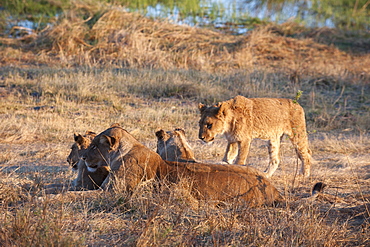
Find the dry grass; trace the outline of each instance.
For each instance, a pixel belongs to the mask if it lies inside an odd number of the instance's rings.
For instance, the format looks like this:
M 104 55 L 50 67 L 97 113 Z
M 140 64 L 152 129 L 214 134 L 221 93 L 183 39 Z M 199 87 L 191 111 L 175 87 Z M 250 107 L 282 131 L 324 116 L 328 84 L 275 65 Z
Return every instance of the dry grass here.
M 225 140 L 219 139 L 212 145 L 203 145 L 197 139 L 198 103 L 222 100 L 232 97 L 236 90 L 243 95 L 252 96 L 294 97 L 295 87 L 283 87 L 284 73 L 254 72 L 239 72 L 234 75 L 190 71 L 136 70 L 132 69 L 122 70 L 29 69 L 23 70 L 4 68 L 1 72 L 2 79 L 0 112 L 3 120 L 0 124 L 1 134 L 0 151 L 1 207 L 0 244 L 6 246 L 58 245 L 63 246 L 101 245 L 146 246 L 232 245 L 295 246 L 356 246 L 369 244 L 369 157 L 370 141 L 368 133 L 368 114 L 364 110 L 370 103 L 368 86 L 340 82 L 347 87 L 341 95 L 341 87 L 336 84 L 314 87 L 309 83 L 310 77 L 301 85 L 304 92 L 315 89 L 315 94 L 303 94 L 301 101 L 306 110 L 312 148 L 315 160 L 312 177 L 308 182 L 294 178 L 297 159 L 290 143 L 284 139 L 282 151 L 283 163 L 273 178 L 273 182 L 292 204 L 288 206 L 252 209 L 242 205 L 226 204 L 218 208 L 207 202 L 196 202 L 181 186 L 157 192 L 152 191 L 153 181 L 141 184 L 130 199 L 120 192 L 108 193 L 95 191 L 85 192 L 70 192 L 53 195 L 45 194 L 44 186 L 48 184 L 70 184 L 75 177 L 66 162 L 74 132 L 82 133 L 89 129 L 100 133 L 112 123 L 118 122 L 148 147 L 155 149 L 155 139 L 154 132 L 160 128 L 167 129 L 183 127 L 198 159 L 210 162 L 220 162 L 225 148 Z M 266 168 L 268 159 L 266 142 L 257 140 L 253 142 L 248 163 L 262 170 Z M 318 180 L 328 184 L 327 192 L 312 204 L 295 204 L 296 199 L 308 196 L 312 186 Z M 357 121 L 342 119 L 349 111 Z M 324 122 L 324 116 L 335 120 Z M 207 94 L 203 88 L 211 88 Z M 362 91 L 364 98 L 358 98 Z
M 69 13 L 51 28 L 40 33 L 31 39 L 2 41 L 0 48 L 0 116 L 0 246 L 7 246 L 289 246 L 369 246 L 369 211 L 370 189 L 369 161 L 370 139 L 369 133 L 370 119 L 369 54 L 352 55 L 317 42 L 317 37 L 296 39 L 279 35 L 275 27 L 260 28 L 243 37 L 230 36 L 196 28 L 177 26 L 164 22 L 157 22 L 113 8 L 107 8 L 98 15 L 96 9 L 89 9 L 96 22 L 85 22 L 74 12 Z M 310 143 L 315 161 L 310 179 L 305 181 L 296 178 L 297 158 L 288 140 L 284 140 L 282 146 L 282 165 L 271 180 L 287 199 L 287 205 L 278 207 L 249 208 L 242 205 L 226 204 L 217 207 L 211 202 L 197 202 L 180 186 L 158 190 L 155 181 L 149 181 L 140 185 L 131 198 L 119 191 L 112 193 L 95 191 L 48 194 L 44 187 L 48 184 L 70 184 L 75 177 L 66 162 L 74 132 L 83 133 L 89 129 L 98 132 L 105 130 L 110 124 L 118 122 L 144 144 L 155 150 L 155 131 L 161 128 L 166 130 L 183 127 L 198 159 L 210 162 L 221 162 L 226 142 L 220 138 L 212 145 L 203 145 L 198 139 L 198 102 L 213 103 L 231 98 L 238 94 L 250 97 L 279 97 L 294 98 L 298 90 L 304 91 L 300 101 L 306 112 Z M 268 157 L 266 142 L 256 139 L 252 144 L 248 163 L 262 170 L 266 169 Z M 307 197 L 312 186 L 318 180 L 328 184 L 326 191 L 313 203 L 296 203 L 300 198 Z
M 370 60 L 369 56 L 366 52 L 369 46 L 369 35 L 365 33 L 357 36 L 325 29 L 303 30 L 292 23 L 279 26 L 270 26 L 257 28 L 244 36 L 227 35 L 209 30 L 192 27 L 174 25 L 168 22 L 151 20 L 133 13 L 128 13 L 116 6 L 95 6 L 76 4 L 75 8 L 66 13 L 51 27 L 29 37 L 16 40 L 5 39 L 1 42 L 6 45 L 0 50 L 1 54 L 8 54 L 0 60 L 1 64 L 8 64 L 15 61 L 22 64 L 38 63 L 59 66 L 109 66 L 138 68 L 185 69 L 202 70 L 210 72 L 228 72 L 232 70 L 239 69 L 251 71 L 262 68 L 274 71 L 283 69 L 291 76 L 293 81 L 298 82 L 301 75 L 319 75 L 349 77 L 364 76 L 368 79 Z M 361 47 L 360 53 L 355 56 L 342 51 L 336 47 L 328 44 L 342 44 L 339 42 L 354 44 L 353 47 Z M 291 38 L 286 36 L 295 32 L 299 38 Z M 18 49 L 22 49 L 25 53 L 21 57 Z M 86 20 L 86 12 L 90 16 Z

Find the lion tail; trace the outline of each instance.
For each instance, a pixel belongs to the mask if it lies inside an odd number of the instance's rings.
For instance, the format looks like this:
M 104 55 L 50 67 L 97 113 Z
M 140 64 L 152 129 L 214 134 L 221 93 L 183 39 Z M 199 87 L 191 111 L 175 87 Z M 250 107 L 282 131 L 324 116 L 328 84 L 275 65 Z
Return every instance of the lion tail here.
M 317 197 L 319 193 L 323 192 L 324 189 L 327 185 L 322 182 L 317 182 L 313 187 L 311 193 L 311 197 Z

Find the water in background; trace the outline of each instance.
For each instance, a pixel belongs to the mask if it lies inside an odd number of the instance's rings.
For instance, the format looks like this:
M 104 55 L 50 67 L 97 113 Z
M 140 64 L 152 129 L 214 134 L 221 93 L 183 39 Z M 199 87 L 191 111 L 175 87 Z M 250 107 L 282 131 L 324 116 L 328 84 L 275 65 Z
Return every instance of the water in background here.
M 141 9 L 127 8 L 128 11 L 137 11 L 151 18 L 163 18 L 168 19 L 174 23 L 179 24 L 185 24 L 191 26 L 204 26 L 213 27 L 217 29 L 223 29 L 235 34 L 243 34 L 251 28 L 253 28 L 253 24 L 258 24 L 264 22 L 275 22 L 280 24 L 289 21 L 296 21 L 302 23 L 308 27 L 328 27 L 332 28 L 336 26 L 330 18 L 318 20 L 317 16 L 311 11 L 312 5 L 311 1 L 303 0 L 289 1 L 280 1 L 278 5 L 272 5 L 266 2 L 259 0 L 201 0 L 198 6 L 193 9 L 191 14 L 183 15 L 184 10 L 176 6 L 171 8 L 162 3 L 160 3 Z
M 348 0 L 184 0 L 180 1 L 166 0 L 115 0 L 126 10 L 132 12 L 138 12 L 148 17 L 156 19 L 167 19 L 176 24 L 194 26 L 206 27 L 233 34 L 243 34 L 257 25 L 270 22 L 274 22 L 280 24 L 288 21 L 297 22 L 307 27 L 321 27 L 338 28 L 370 30 L 370 2 L 366 0 L 353 0 L 353 6 L 348 6 Z M 20 29 L 13 32 L 12 36 L 22 35 L 25 32 L 32 32 L 32 30 L 40 30 L 51 23 L 25 20 L 19 20 L 15 25 L 13 20 L 9 22 L 9 31 L 14 26 L 25 27 L 25 29 Z

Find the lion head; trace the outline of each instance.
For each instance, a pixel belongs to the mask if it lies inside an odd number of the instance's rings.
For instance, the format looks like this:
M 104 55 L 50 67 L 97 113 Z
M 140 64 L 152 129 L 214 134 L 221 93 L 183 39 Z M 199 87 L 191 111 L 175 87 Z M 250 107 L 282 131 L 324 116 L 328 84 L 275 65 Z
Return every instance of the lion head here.
M 90 131 L 86 131 L 85 135 L 78 134 L 74 133 L 74 139 L 75 143 L 71 146 L 71 151 L 68 157 L 67 156 L 67 161 L 74 171 L 78 169 L 78 165 L 77 165 L 83 152 L 87 149 L 90 144 L 92 140 L 96 135 L 97 134 L 93 132 L 89 130 Z
M 102 133 L 94 138 L 91 143 L 82 157 L 87 167 L 88 171 L 94 172 L 100 167 L 105 166 L 109 166 L 110 164 L 109 154 L 117 149 L 119 144 L 119 138 L 114 135 L 106 135 Z
M 165 132 L 164 130 L 160 130 L 155 133 L 157 138 L 157 153 L 165 160 L 172 161 L 195 162 L 194 153 L 187 141 L 185 137 L 185 130 L 178 128 L 173 131 L 169 131 Z
M 201 115 L 201 117 L 199 123 L 200 128 L 199 131 L 199 139 L 203 140 L 205 142 L 212 142 L 218 134 L 222 135 L 225 131 L 226 126 L 224 125 L 226 124 L 225 119 L 225 107 L 220 104 L 211 106 L 207 106 L 203 104 L 200 103 L 198 108 L 199 108 Z
M 103 188 L 108 188 L 113 184 L 109 181 L 111 180 L 115 182 L 123 182 L 124 188 L 129 191 L 133 189 L 138 183 L 145 180 L 154 178 L 159 172 L 160 167 L 164 166 L 164 162 L 159 155 L 139 142 L 125 130 L 119 126 L 115 126 L 104 131 L 95 137 L 92 141 L 90 145 L 84 153 L 82 159 L 90 172 L 94 172 L 101 167 L 108 166 L 111 172 L 101 186 Z

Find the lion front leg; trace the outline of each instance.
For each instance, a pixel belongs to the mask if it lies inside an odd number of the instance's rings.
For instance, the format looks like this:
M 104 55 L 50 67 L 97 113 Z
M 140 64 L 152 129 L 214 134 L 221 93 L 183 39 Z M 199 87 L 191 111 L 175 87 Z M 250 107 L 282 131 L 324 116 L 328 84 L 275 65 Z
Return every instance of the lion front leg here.
M 235 158 L 237 157 L 238 153 L 238 143 L 236 142 L 228 142 L 228 143 L 224 157 L 222 161 L 223 161 L 229 164 L 232 164 Z
M 251 139 L 247 139 L 242 141 L 241 141 L 237 143 L 239 149 L 237 157 L 235 161 L 235 164 L 244 165 L 246 164 L 246 162 L 249 152 L 250 145 Z
M 86 166 L 84 161 L 82 160 L 80 160 L 77 165 L 78 168 L 77 173 L 78 171 L 77 178 L 73 180 L 72 185 L 73 186 L 75 190 L 79 190 L 84 189 L 83 183 L 84 175 L 85 171 L 86 173 Z
M 271 177 L 278 167 L 280 163 L 280 146 L 281 140 L 280 138 L 276 138 L 276 139 L 268 141 L 269 160 L 269 165 L 267 169 L 265 170 L 266 176 L 267 178 Z

